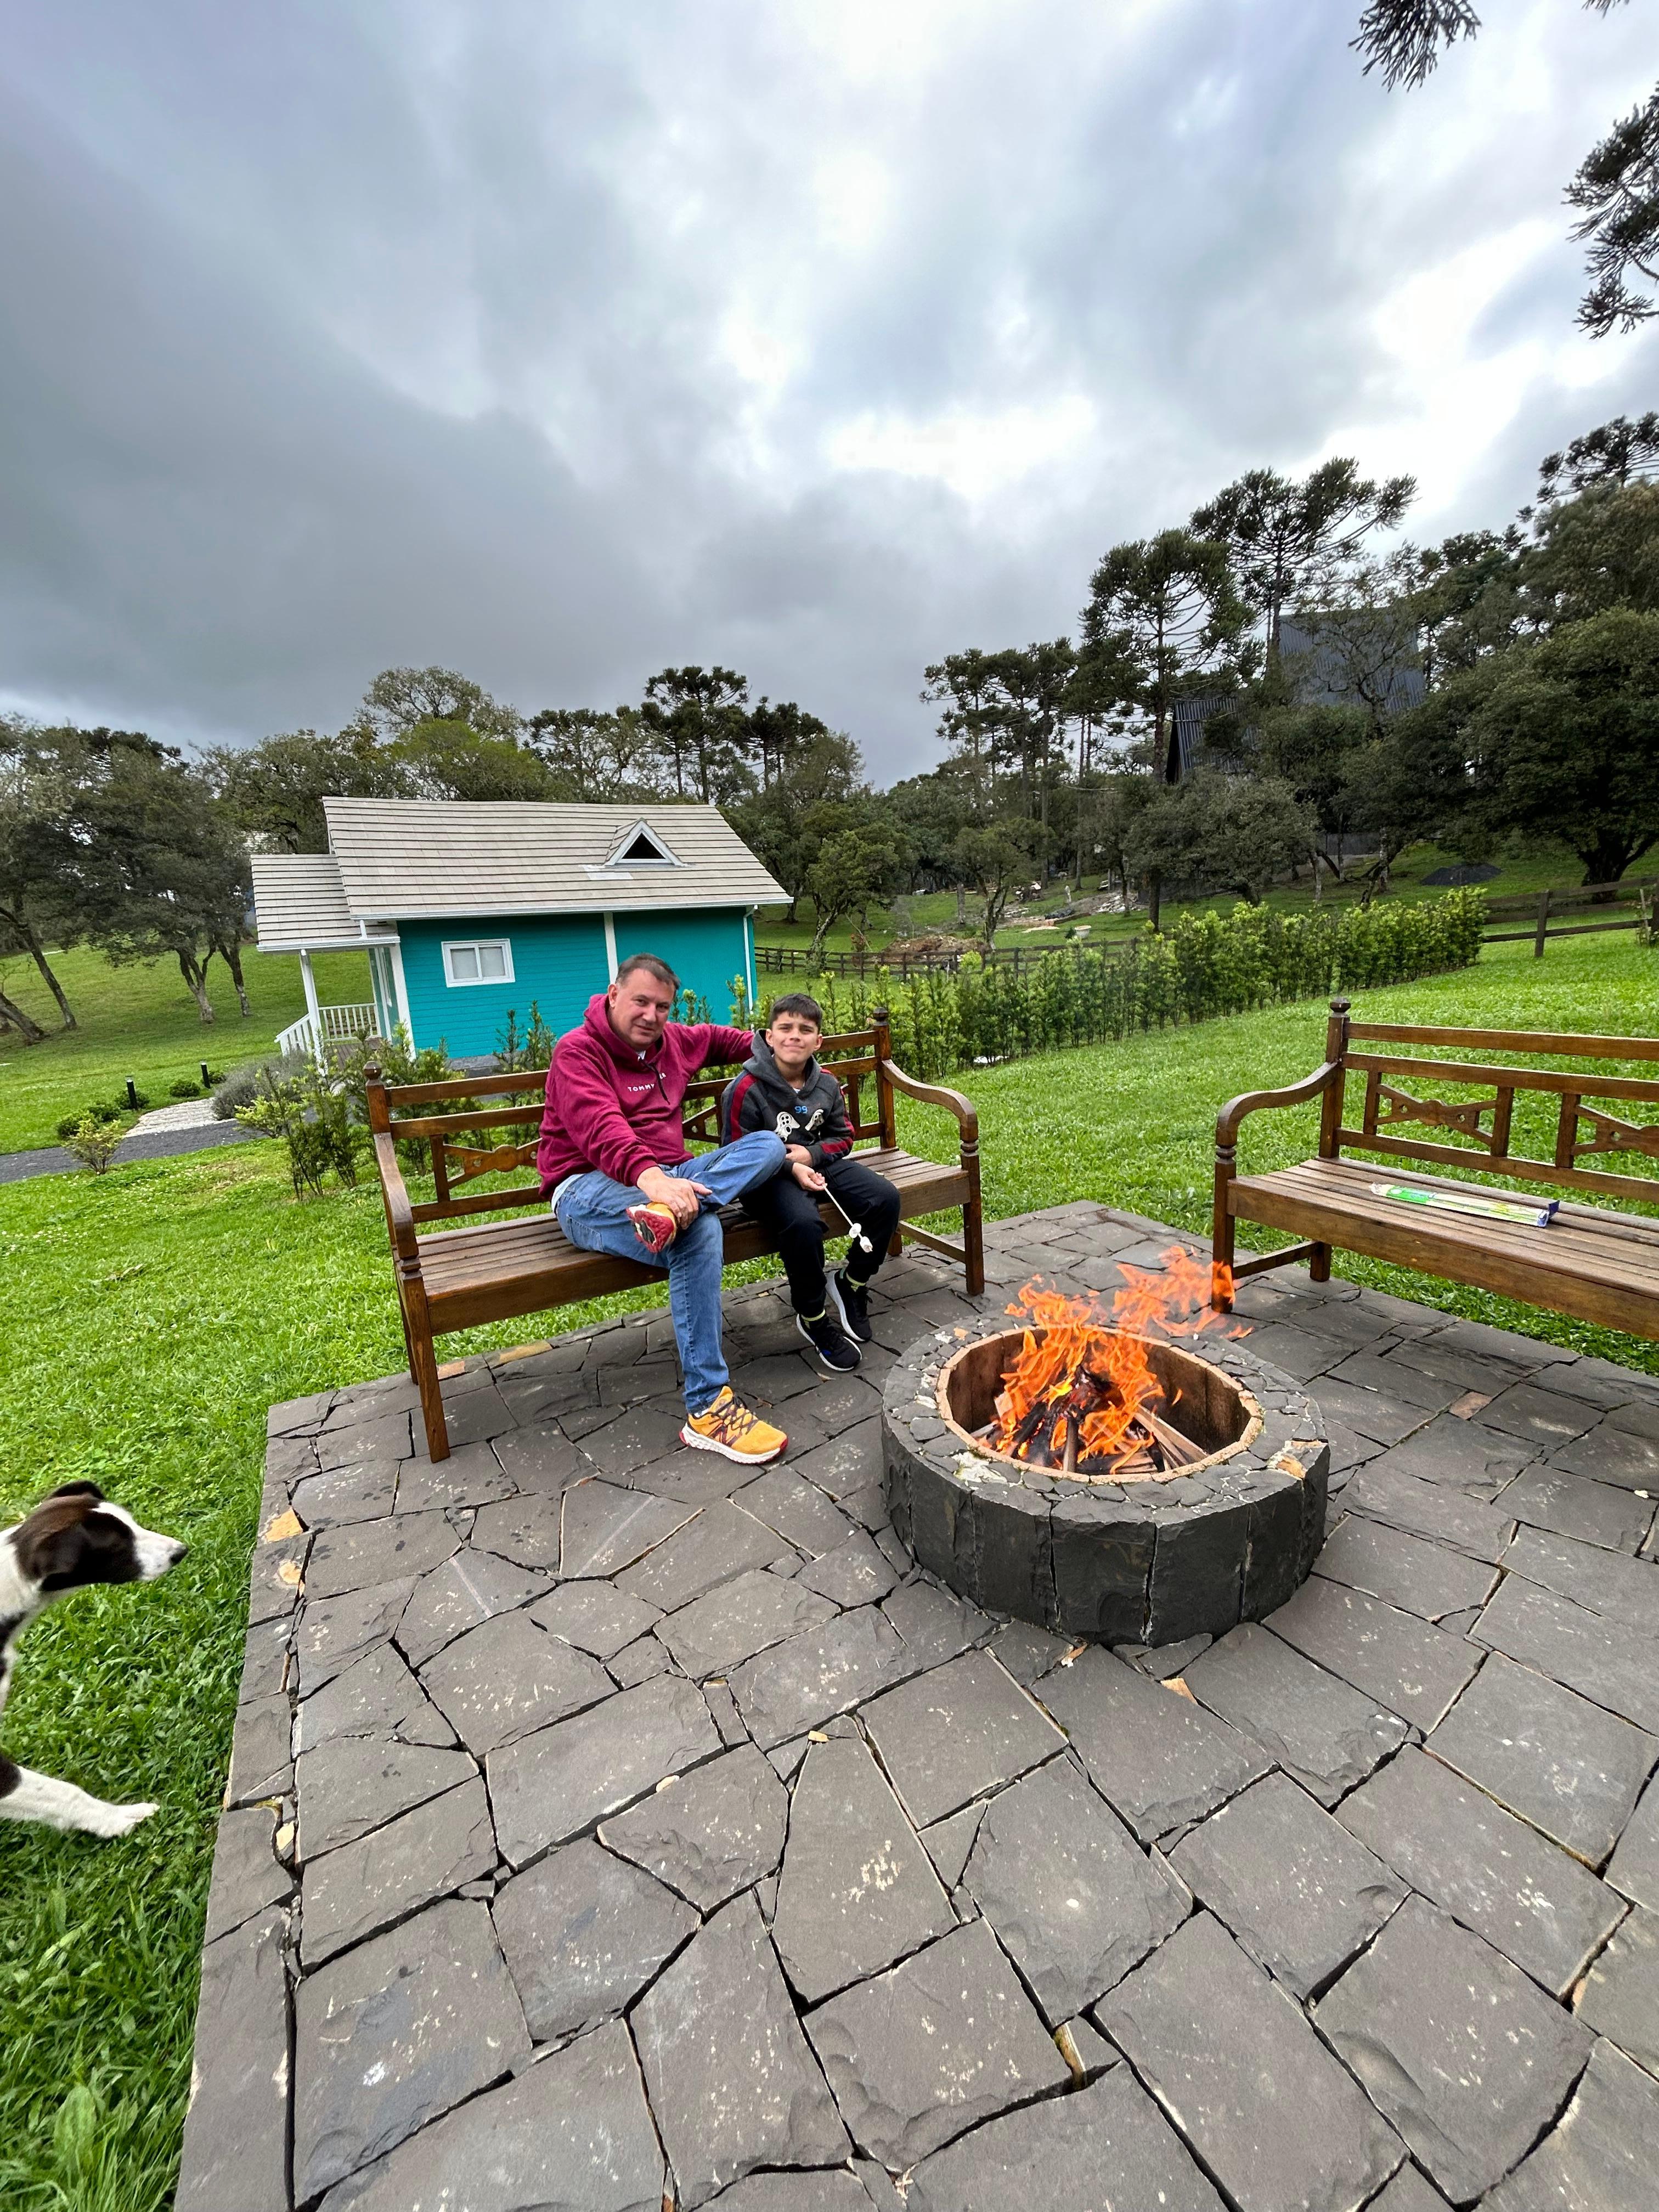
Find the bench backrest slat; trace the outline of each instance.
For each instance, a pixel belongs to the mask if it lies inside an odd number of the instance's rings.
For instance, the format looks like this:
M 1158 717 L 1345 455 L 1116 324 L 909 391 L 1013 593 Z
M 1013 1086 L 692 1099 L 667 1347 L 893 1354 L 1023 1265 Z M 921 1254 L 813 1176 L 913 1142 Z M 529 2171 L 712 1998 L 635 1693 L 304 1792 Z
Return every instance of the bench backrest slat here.
M 1426 1044 L 1449 1048 L 1505 1051 L 1547 1056 L 1659 1061 L 1659 1038 L 1649 1038 L 1370 1024 L 1352 1021 L 1347 1024 L 1347 1036 L 1352 1041 Z
M 1659 1203 L 1659 1176 L 1613 1173 L 1579 1164 L 1589 1156 L 1637 1155 L 1659 1159 L 1659 1122 L 1638 1122 L 1587 1101 L 1632 1102 L 1659 1106 L 1659 1078 L 1587 1075 L 1582 1069 L 1552 1069 L 1356 1049 L 1362 1043 L 1410 1044 L 1449 1050 L 1503 1051 L 1530 1058 L 1659 1061 L 1659 1040 L 1348 1022 L 1334 1006 L 1328 1056 L 1341 1071 L 1328 1091 L 1321 1152 L 1336 1158 L 1346 1150 L 1502 1173 L 1512 1179 L 1652 1205 Z M 1512 1125 L 1516 1092 L 1553 1097 L 1559 1101 L 1550 1158 L 1513 1151 Z M 1349 1075 L 1364 1079 L 1359 1127 L 1348 1124 L 1346 1106 Z M 1449 1086 L 1490 1090 L 1490 1096 L 1450 1099 L 1442 1094 Z M 1413 1123 L 1439 1134 L 1407 1134 Z M 1444 1133 L 1455 1133 L 1462 1143 L 1440 1141 Z
M 411 1206 L 416 1223 L 544 1204 L 538 1184 L 459 1194 L 462 1186 L 484 1176 L 534 1167 L 547 1072 L 544 1068 L 371 1089 L 371 1127 L 384 1124 L 397 1142 L 420 1142 L 429 1151 L 435 1196 Z M 882 1026 L 825 1037 L 819 1064 L 840 1080 L 855 1143 L 894 1143 L 892 1091 L 881 1067 L 890 1051 L 886 1028 Z M 681 1121 L 690 1146 L 717 1145 L 719 1101 L 732 1072 L 695 1079 L 687 1087 Z M 516 1145 L 492 1144 L 487 1132 L 524 1129 L 525 1139 Z M 873 1115 L 866 1110 L 866 1081 L 874 1084 Z M 515 1097 L 524 1103 L 482 1105 L 476 1102 Z M 405 1108 L 450 1109 L 405 1114 Z

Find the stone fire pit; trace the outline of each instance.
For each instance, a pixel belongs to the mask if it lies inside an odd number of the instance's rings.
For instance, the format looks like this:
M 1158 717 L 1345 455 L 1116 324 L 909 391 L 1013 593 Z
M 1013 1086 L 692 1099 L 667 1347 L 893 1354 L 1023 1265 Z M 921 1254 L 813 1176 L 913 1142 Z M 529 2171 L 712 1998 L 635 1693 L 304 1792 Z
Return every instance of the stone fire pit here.
M 883 1397 L 885 1489 L 893 1526 L 921 1565 L 977 1605 L 1063 1633 L 1116 1644 L 1161 1644 L 1262 1619 L 1285 1602 L 1307 1575 L 1323 1533 L 1329 1455 L 1319 1407 L 1293 1380 L 1220 1334 L 1191 1345 L 1145 1339 L 1146 1355 L 1164 1391 L 1167 1415 L 1203 1453 L 1180 1471 L 1121 1481 L 1006 1457 L 979 1436 L 1025 1332 L 988 1315 L 981 1330 L 941 1330 L 921 1340 L 892 1369 Z

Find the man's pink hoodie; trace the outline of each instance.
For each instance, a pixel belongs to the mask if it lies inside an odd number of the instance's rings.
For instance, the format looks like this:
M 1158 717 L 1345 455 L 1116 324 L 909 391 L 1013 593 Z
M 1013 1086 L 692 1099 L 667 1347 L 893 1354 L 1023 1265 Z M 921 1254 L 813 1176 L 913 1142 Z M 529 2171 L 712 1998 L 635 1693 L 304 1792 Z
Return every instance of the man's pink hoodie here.
M 653 1051 L 641 1054 L 617 1035 L 610 1022 L 606 997 L 602 992 L 591 999 L 582 1024 L 559 1038 L 550 1066 L 538 1157 L 538 1173 L 544 1194 L 570 1175 L 595 1169 L 623 1184 L 634 1184 L 648 1166 L 675 1164 L 688 1158 L 681 1115 L 685 1092 L 692 1078 L 707 1064 L 738 1063 L 751 1051 L 753 1033 L 715 1024 L 668 1024 Z

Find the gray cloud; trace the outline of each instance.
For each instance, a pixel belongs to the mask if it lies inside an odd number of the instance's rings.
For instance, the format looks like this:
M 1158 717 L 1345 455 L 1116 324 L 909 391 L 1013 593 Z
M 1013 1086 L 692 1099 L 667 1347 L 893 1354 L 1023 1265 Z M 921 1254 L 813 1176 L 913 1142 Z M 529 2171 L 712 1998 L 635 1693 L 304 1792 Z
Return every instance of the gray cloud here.
M 0 696 L 203 739 L 343 720 L 376 668 L 399 660 L 451 662 L 526 708 L 629 696 L 665 661 L 721 659 L 853 730 L 883 775 L 929 757 L 921 665 L 957 645 L 1017 641 L 1068 628 L 1105 544 L 1176 519 L 1243 465 L 1304 466 L 1335 449 L 1421 477 L 1420 532 L 1500 519 L 1530 492 L 1537 456 L 1588 423 L 1650 399 L 1658 337 L 1587 345 L 1571 331 L 1579 279 L 1559 190 L 1591 139 L 1649 83 L 1638 25 L 1545 0 L 1507 13 L 1410 97 L 1361 79 L 1330 0 L 1180 0 L 1103 9 L 1057 0 L 698 5 L 328 4 L 261 10 L 17 0 L 0 85 Z

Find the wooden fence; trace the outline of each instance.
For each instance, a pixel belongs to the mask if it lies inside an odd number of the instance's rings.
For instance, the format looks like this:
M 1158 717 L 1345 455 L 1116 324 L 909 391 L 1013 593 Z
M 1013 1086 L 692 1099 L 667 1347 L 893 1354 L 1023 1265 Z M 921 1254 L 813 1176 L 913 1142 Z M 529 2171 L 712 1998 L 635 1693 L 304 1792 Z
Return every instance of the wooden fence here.
M 806 949 L 757 944 L 755 955 L 759 969 L 765 972 L 808 975 L 829 973 L 842 978 L 871 975 L 883 969 L 902 981 L 931 972 L 957 972 L 962 953 L 947 951 L 902 955 L 823 951 L 815 960 Z M 1121 941 L 1082 939 L 1072 946 L 1004 947 L 977 954 L 984 966 L 1011 967 L 1018 975 L 1023 966 L 1034 967 L 1047 952 L 1076 948 L 1095 953 L 1124 949 Z
M 1488 926 L 1482 940 L 1486 943 L 1533 940 L 1535 957 L 1543 957 L 1548 938 L 1639 928 L 1643 923 L 1642 901 L 1644 895 L 1650 902 L 1659 884 L 1659 878 L 1606 884 L 1550 887 L 1539 893 L 1503 895 L 1488 899 Z M 1620 919 L 1583 920 L 1588 913 L 1620 907 L 1635 909 Z M 1504 926 L 1524 919 L 1528 925 L 1520 928 Z

